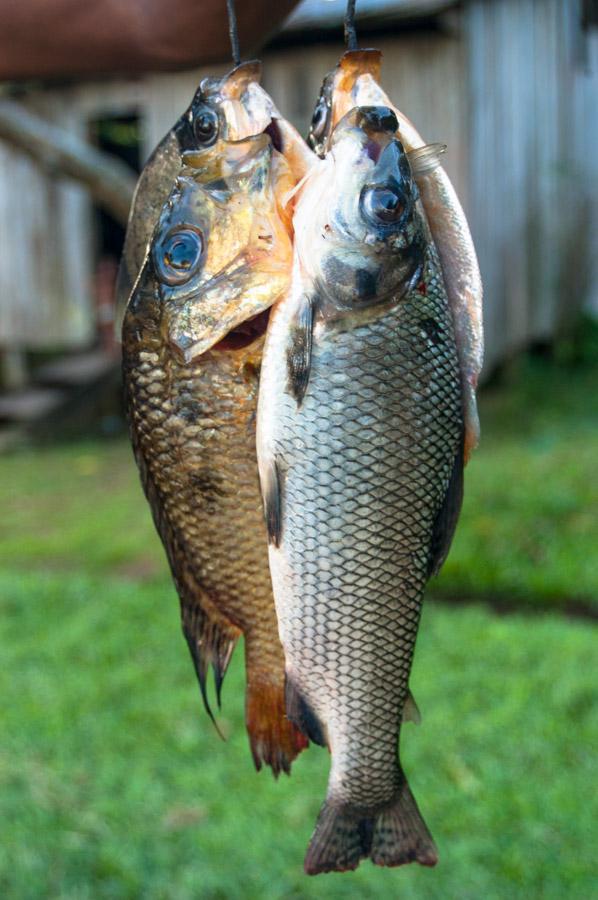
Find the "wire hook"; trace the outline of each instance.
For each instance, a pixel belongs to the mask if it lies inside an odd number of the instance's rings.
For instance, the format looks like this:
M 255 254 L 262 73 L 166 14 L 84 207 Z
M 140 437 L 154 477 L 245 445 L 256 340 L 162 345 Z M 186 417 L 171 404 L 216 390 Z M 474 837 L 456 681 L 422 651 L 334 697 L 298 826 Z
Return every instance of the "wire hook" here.
M 346 10 L 344 21 L 344 36 L 347 49 L 351 51 L 357 49 L 358 45 L 355 22 L 355 14 L 356 0 L 348 0 Z
M 231 45 L 231 50 L 233 62 L 236 67 L 241 63 L 241 60 L 235 6 L 234 0 L 226 0 L 226 4 L 228 16 L 229 28 L 229 33 Z

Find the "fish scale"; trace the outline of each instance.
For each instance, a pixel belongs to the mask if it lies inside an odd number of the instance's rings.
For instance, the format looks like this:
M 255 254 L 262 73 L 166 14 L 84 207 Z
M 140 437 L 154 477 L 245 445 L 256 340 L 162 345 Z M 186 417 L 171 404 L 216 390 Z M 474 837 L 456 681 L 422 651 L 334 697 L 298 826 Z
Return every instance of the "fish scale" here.
M 396 839 L 401 828 L 421 831 L 421 820 L 397 759 L 397 744 L 429 563 L 433 526 L 445 498 L 463 429 L 459 368 L 451 317 L 434 244 L 428 243 L 421 282 L 388 311 L 362 325 L 331 325 L 316 321 L 313 331 L 309 385 L 300 407 L 289 391 L 278 391 L 274 407 L 269 410 L 267 446 L 279 472 L 282 526 L 279 547 L 271 547 L 271 570 L 289 681 L 324 729 L 332 758 L 328 793 L 313 840 L 323 845 L 334 838 L 338 855 L 334 864 L 311 869 L 308 852 L 307 871 L 354 867 L 363 850 L 355 837 L 354 820 L 382 811 L 376 825 L 378 846 Z M 287 324 L 275 315 L 268 334 L 261 381 L 264 395 L 282 378 L 280 350 Z M 401 822 L 384 823 L 384 812 L 402 791 L 406 797 Z M 341 809 L 351 810 L 353 832 L 345 819 L 332 825 L 326 814 Z M 425 321 L 436 323 L 432 338 Z
M 125 397 L 134 447 L 157 526 L 163 538 L 186 615 L 208 613 L 213 625 L 205 635 L 206 642 L 216 629 L 226 660 L 241 632 L 245 635 L 247 678 L 247 723 L 256 766 L 266 761 L 275 771 L 288 770 L 292 759 L 306 742 L 284 716 L 284 660 L 280 644 L 274 638 L 277 630 L 268 565 L 267 546 L 255 459 L 255 417 L 258 374 L 263 338 L 238 351 L 208 351 L 196 362 L 186 365 L 161 337 L 160 302 L 148 292 L 142 292 L 128 308 L 123 328 Z

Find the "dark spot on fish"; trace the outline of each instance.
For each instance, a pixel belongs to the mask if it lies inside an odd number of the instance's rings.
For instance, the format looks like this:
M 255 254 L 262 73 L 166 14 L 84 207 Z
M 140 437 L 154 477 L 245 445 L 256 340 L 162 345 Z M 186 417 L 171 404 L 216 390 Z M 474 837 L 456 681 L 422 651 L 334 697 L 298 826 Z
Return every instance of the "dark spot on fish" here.
M 427 296 L 427 286 L 424 280 L 421 280 L 417 285 L 417 290 L 421 295 L 426 296 Z
M 433 344 L 437 345 L 442 342 L 442 329 L 436 320 L 432 318 L 428 318 L 421 321 L 420 325 L 427 338 L 431 340 Z
M 226 496 L 227 492 L 223 485 L 223 478 L 219 473 L 208 469 L 203 470 L 197 470 L 189 474 L 188 479 L 189 484 L 193 491 L 199 495 L 206 502 L 212 502 L 217 498 Z
M 272 460 L 268 465 L 262 484 L 265 518 L 269 543 L 279 548 L 282 534 L 282 516 L 281 479 L 279 469 L 276 460 Z
M 259 379 L 260 369 L 260 365 L 252 362 L 247 362 L 243 367 L 242 372 L 243 378 L 246 383 L 250 384 L 255 382 Z
M 203 412 L 202 405 L 197 401 L 190 400 L 177 408 L 176 412 L 179 417 L 192 424 L 194 424 L 198 418 L 202 416 Z
M 251 176 L 250 190 L 258 192 L 262 191 L 266 183 L 269 168 L 263 165 L 258 165 Z
M 295 399 L 298 406 L 302 403 L 308 385 L 311 367 L 312 340 L 314 309 L 314 299 L 304 295 L 291 327 L 287 352 L 288 389 Z
M 327 743 L 322 725 L 308 702 L 299 690 L 289 675 L 285 672 L 285 705 L 287 718 L 304 734 L 314 743 L 325 747 Z
M 283 153 L 283 141 L 280 129 L 276 121 L 272 120 L 269 125 L 265 128 L 264 133 L 269 134 L 273 146 L 277 151 Z
M 327 256 L 324 262 L 324 269 L 325 281 L 331 285 L 340 284 L 346 284 L 353 279 L 354 271 L 354 267 L 346 263 L 339 257 L 331 254 Z
M 366 269 L 358 269 L 355 275 L 355 283 L 357 295 L 360 300 L 367 300 L 375 297 L 377 290 L 377 273 Z

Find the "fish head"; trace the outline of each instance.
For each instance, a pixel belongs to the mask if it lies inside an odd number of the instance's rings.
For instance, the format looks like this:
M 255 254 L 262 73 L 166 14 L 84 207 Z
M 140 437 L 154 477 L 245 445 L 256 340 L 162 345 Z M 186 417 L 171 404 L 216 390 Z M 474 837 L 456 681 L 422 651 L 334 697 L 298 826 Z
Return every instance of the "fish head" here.
M 267 94 L 259 86 L 261 75 L 261 63 L 257 61 L 243 62 L 221 78 L 207 77 L 202 80 L 189 107 L 173 127 L 181 151 L 200 151 L 212 146 L 217 140 L 235 141 L 263 132 L 271 122 L 273 104 Z
M 314 111 L 307 140 L 308 145 L 317 155 L 323 158 L 329 148 L 331 137 L 335 127 L 342 118 L 355 107 L 365 104 L 356 98 L 357 85 L 362 83 L 364 75 L 371 83 L 379 84 L 382 53 L 375 49 L 361 49 L 346 52 L 341 58 L 337 66 L 325 76 Z
M 271 124 L 274 112 L 273 102 L 260 86 L 261 64 L 256 61 L 242 63 L 220 78 L 207 77 L 202 80 L 189 106 L 153 151 L 139 178 L 131 208 L 116 292 L 116 306 L 115 325 L 119 332 L 127 304 L 159 215 L 179 172 L 182 154 L 189 152 L 201 153 L 217 146 L 219 141 L 239 141 L 249 136 L 262 133 Z
M 303 190 L 295 215 L 295 240 L 303 270 L 311 281 L 320 284 L 330 300 L 327 306 L 329 312 L 365 307 L 405 293 L 421 269 L 425 247 L 425 225 L 418 208 L 418 190 L 413 177 L 408 157 L 397 135 L 397 119 L 389 107 L 356 107 L 345 115 L 332 134 L 329 152 Z
M 190 363 L 250 320 L 267 310 L 283 292 L 288 284 L 292 249 L 289 235 L 277 211 L 272 182 L 272 146 L 269 136 L 261 134 L 236 142 L 218 141 L 206 152 L 187 151 L 183 155 L 183 164 L 173 190 L 162 210 L 132 298 L 147 296 L 148 284 L 152 285 L 159 310 L 162 337 L 185 362 Z M 248 337 L 255 336 L 250 328 L 242 332 Z

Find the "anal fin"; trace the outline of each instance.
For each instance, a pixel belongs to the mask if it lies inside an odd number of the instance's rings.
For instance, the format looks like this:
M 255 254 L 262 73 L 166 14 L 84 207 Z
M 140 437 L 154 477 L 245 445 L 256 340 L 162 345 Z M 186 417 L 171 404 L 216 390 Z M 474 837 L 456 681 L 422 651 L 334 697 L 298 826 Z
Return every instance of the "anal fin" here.
M 312 741 L 321 746 L 327 746 L 327 741 L 323 727 L 307 701 L 301 694 L 287 672 L 285 684 L 285 694 L 286 714 L 289 720 L 304 734 Z
M 414 697 L 409 689 L 403 708 L 402 719 L 403 722 L 411 722 L 417 725 L 421 724 L 422 717 Z

